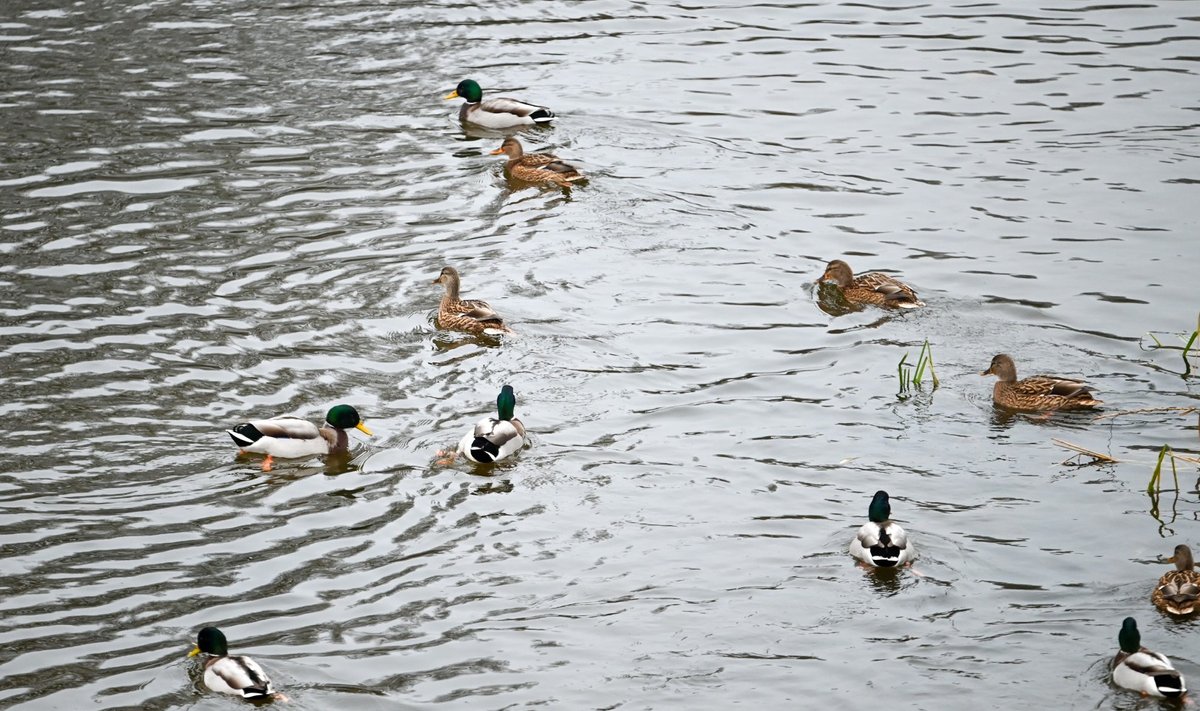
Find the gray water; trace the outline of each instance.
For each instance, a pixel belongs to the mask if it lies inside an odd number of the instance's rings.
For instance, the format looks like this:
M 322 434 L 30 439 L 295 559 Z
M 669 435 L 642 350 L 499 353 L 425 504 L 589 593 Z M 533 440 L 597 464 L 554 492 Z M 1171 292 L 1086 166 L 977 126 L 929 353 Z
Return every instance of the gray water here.
M 1200 686 L 1197 625 L 1160 616 L 1147 598 L 1176 543 L 1200 544 L 1195 466 L 1180 463 L 1180 491 L 1144 492 L 1162 444 L 1194 456 L 1200 447 L 1194 411 L 1011 417 L 993 411 L 985 369 L 995 352 L 1013 352 L 1020 370 L 1085 377 L 1099 387 L 1106 413 L 1200 406 L 1197 373 L 1185 377 L 1179 350 L 1151 350 L 1148 330 L 1176 349 L 1197 320 L 1200 11 L 1193 2 L 1002 4 L 507 2 L 7 1 L 0 5 L 0 336 L 5 433 L 0 458 L 0 706 L 15 709 L 229 709 L 242 703 L 200 690 L 185 655 L 202 625 L 221 626 L 235 651 L 254 655 L 298 709 L 549 708 L 992 708 L 1032 702 L 1051 708 L 1159 708 L 1106 681 L 1121 618 L 1136 616 L 1147 645 L 1165 652 Z M 569 192 L 507 185 L 492 134 L 466 136 L 444 94 L 469 75 L 491 92 L 548 104 L 561 116 L 555 128 L 521 134 L 528 150 L 549 150 L 582 166 L 592 181 Z M 337 402 L 355 404 L 377 436 L 356 435 L 353 462 L 285 461 L 266 475 L 222 431 L 247 417 L 294 414 L 317 420 Z M 814 283 L 832 258 L 902 276 L 930 305 L 917 313 L 821 310 Z M 435 462 L 511 383 L 533 443 L 492 471 Z M 886 489 L 920 552 L 916 567 L 891 576 L 866 573 L 845 552 L 875 490 Z M 444 264 L 462 271 L 465 296 L 490 300 L 518 333 L 498 341 L 436 331 L 432 322 Z M 941 387 L 898 396 L 897 362 L 931 343 Z M 1112 455 L 1117 464 L 1070 467 L 1057 438 Z

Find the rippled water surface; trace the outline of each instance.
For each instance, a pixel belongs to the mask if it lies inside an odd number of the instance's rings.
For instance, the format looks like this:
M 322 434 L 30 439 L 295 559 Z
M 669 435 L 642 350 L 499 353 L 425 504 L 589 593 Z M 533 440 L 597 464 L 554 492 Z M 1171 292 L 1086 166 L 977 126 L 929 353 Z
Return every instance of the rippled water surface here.
M 952 3 L 378 2 L 7 0 L 0 5 L 0 413 L 0 706 L 16 709 L 220 709 L 241 703 L 201 690 L 185 655 L 198 628 L 212 623 L 265 666 L 298 709 L 879 708 L 998 707 L 1031 700 L 1055 708 L 1158 708 L 1107 683 L 1106 666 L 1126 614 L 1200 686 L 1200 629 L 1159 615 L 1147 597 L 1174 544 L 1200 544 L 1195 465 L 1180 463 L 1180 492 L 1144 493 L 1160 446 L 1196 455 L 1198 417 L 1182 410 L 1041 418 L 994 413 L 984 369 L 995 352 L 1013 352 L 1020 370 L 1087 377 L 1100 388 L 1106 412 L 1200 406 L 1197 374 L 1184 376 L 1179 350 L 1149 350 L 1148 330 L 1173 347 L 1197 322 L 1200 251 L 1200 7 L 1170 0 L 1123 4 Z M 592 181 L 569 192 L 507 185 L 495 156 L 500 134 L 467 135 L 444 94 L 469 75 L 488 89 L 551 105 L 560 121 L 521 140 L 578 162 Z M 284 461 L 269 474 L 237 453 L 222 430 L 249 417 L 291 413 L 316 420 L 339 401 L 355 404 L 377 436 L 356 435 L 352 462 Z M 436 462 L 509 383 L 533 442 L 514 460 L 488 470 Z M 930 305 L 904 314 L 829 308 L 814 286 L 832 258 L 901 275 Z M 886 489 L 921 553 L 915 568 L 889 577 L 864 573 L 845 552 L 875 490 Z M 446 263 L 462 271 L 465 294 L 491 301 L 517 333 L 499 340 L 436 331 L 437 275 Z M 897 362 L 930 341 L 941 386 L 898 397 Z M 1055 438 L 1109 454 L 1119 463 L 1071 468 Z

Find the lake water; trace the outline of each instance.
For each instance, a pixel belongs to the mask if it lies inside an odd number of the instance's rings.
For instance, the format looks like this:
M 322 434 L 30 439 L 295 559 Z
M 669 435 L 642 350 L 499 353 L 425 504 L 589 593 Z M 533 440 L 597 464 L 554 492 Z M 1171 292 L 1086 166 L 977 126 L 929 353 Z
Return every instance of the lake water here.
M 1185 376 L 1179 350 L 1148 350 L 1148 330 L 1176 348 L 1200 312 L 1200 14 L 1195 3 L 979 3 L 361 2 L 6 0 L 0 8 L 0 382 L 7 435 L 0 446 L 0 707 L 15 709 L 223 709 L 239 703 L 198 689 L 186 654 L 200 626 L 216 625 L 267 669 L 297 709 L 641 709 L 957 707 L 1158 708 L 1106 681 L 1121 619 L 1136 616 L 1146 645 L 1164 651 L 1200 687 L 1198 626 L 1159 615 L 1148 595 L 1176 543 L 1200 544 L 1196 466 L 1180 463 L 1180 492 L 1144 493 L 1161 445 L 1196 455 L 1200 421 L 1183 410 L 1042 418 L 995 413 L 984 370 L 995 353 L 1012 352 L 1020 370 L 1086 377 L 1100 389 L 1106 412 L 1200 406 L 1200 375 Z M 494 134 L 465 135 L 444 95 L 469 76 L 491 91 L 552 106 L 556 127 L 521 134 L 527 150 L 550 150 L 577 163 L 592 179 L 571 192 L 506 184 Z M 377 436 L 358 436 L 352 463 L 282 462 L 268 475 L 236 452 L 223 429 L 250 417 L 292 413 L 316 420 L 338 402 L 355 404 Z M 491 471 L 434 463 L 493 403 L 501 384 L 513 384 L 532 445 Z M 899 274 L 929 305 L 916 313 L 822 310 L 815 285 L 827 261 Z M 845 552 L 875 490 L 886 489 L 920 553 L 915 568 L 887 576 L 864 572 Z M 498 341 L 435 331 L 436 276 L 447 263 L 462 272 L 464 295 L 489 300 L 517 332 Z M 941 385 L 898 396 L 897 363 L 929 339 Z M 1056 437 L 1116 457 L 1116 465 L 1070 467 Z

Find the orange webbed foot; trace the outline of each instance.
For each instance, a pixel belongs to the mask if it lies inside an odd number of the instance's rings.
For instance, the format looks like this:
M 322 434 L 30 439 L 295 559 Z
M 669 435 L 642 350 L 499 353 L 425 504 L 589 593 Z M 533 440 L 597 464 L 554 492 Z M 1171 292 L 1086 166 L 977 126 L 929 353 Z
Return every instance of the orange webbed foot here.
M 261 468 L 263 472 L 270 472 L 272 467 L 273 461 L 273 457 L 268 454 L 265 458 L 262 464 Z

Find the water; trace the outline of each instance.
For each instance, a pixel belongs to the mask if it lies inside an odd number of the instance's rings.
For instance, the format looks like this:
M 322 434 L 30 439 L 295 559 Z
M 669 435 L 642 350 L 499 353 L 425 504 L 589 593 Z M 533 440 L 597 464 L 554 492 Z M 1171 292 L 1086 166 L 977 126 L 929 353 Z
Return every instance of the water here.
M 1146 331 L 1191 332 L 1197 315 L 1197 17 L 1192 4 L 964 4 L 362 3 L 183 2 L 50 4 L 8 0 L 0 23 L 0 342 L 7 435 L 0 447 L 0 706 L 16 709 L 219 709 L 232 702 L 198 690 L 184 656 L 200 627 L 213 623 L 265 666 L 299 709 L 872 707 L 945 708 L 968 695 L 983 708 L 1035 701 L 1058 708 L 1157 708 L 1105 681 L 1121 618 L 1135 615 L 1145 638 L 1200 684 L 1200 649 L 1193 624 L 1160 617 L 1147 598 L 1175 543 L 1199 544 L 1194 466 L 1156 502 L 1143 492 L 1161 445 L 1196 454 L 1198 417 L 1171 412 L 1036 418 L 995 414 L 983 370 L 996 352 L 1013 352 L 1020 371 L 1085 376 L 1100 387 L 1107 411 L 1200 406 L 1196 374 L 1185 378 L 1178 351 L 1146 350 Z M 522 134 L 526 146 L 575 160 L 593 179 L 573 192 L 506 186 L 494 134 L 465 135 L 442 96 L 469 75 L 490 91 L 548 104 L 562 117 L 554 129 Z M 294 461 L 265 474 L 237 456 L 223 429 L 247 417 L 289 413 L 317 419 L 336 402 L 355 404 L 377 436 L 357 441 L 353 462 Z M 813 284 L 830 258 L 902 275 L 930 305 L 919 313 L 825 313 Z M 434 462 L 512 384 L 533 445 L 490 473 Z M 878 577 L 856 568 L 845 549 L 880 487 L 920 549 L 916 570 Z M 433 330 L 442 265 L 461 270 L 465 296 L 490 300 L 518 333 L 499 342 Z M 895 364 L 930 340 L 942 387 L 898 399 Z M 1066 468 L 1056 437 L 1113 455 L 1117 465 Z

